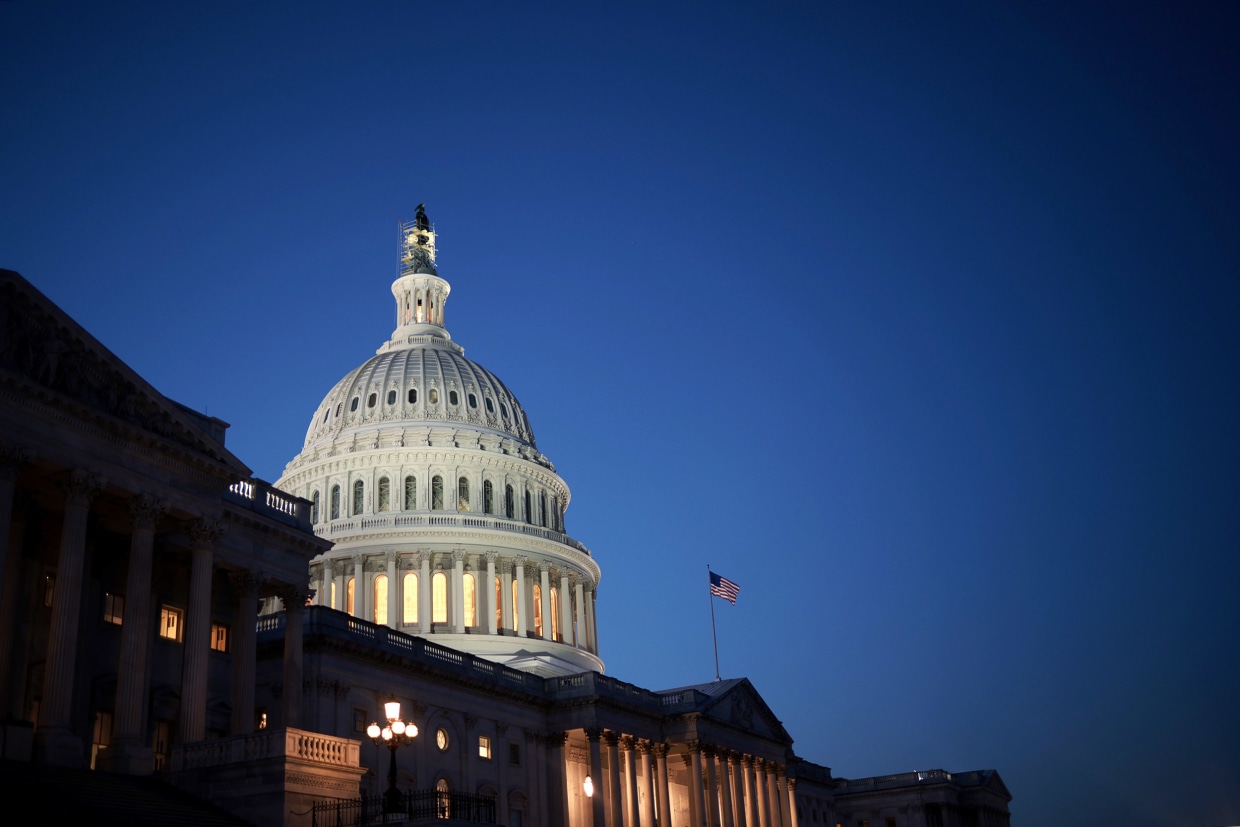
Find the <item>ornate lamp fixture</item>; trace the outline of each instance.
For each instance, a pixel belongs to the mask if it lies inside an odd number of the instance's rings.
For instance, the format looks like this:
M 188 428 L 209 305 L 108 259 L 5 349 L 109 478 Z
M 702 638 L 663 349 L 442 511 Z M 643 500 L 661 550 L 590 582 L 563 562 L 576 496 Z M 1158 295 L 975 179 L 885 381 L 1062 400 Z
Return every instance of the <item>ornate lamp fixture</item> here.
M 365 732 L 376 745 L 388 746 L 390 753 L 388 787 L 385 796 L 384 812 L 396 812 L 401 809 L 400 794 L 396 786 L 396 751 L 399 747 L 411 745 L 418 732 L 417 726 L 402 720 L 400 716 L 400 702 L 393 700 L 384 704 L 387 725 L 382 725 L 377 722 L 371 722 Z

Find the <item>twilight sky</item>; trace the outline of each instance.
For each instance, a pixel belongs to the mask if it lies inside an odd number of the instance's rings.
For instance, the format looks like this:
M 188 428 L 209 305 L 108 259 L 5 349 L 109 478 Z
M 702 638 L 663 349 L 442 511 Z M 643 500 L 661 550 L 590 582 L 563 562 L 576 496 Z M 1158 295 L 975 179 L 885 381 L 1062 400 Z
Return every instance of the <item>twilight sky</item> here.
M 77 3 L 0 1 L 0 266 L 18 270 L 166 395 L 232 423 L 227 445 L 262 478 L 274 481 L 298 451 L 315 407 L 340 377 L 369 357 L 393 330 L 398 224 L 422 201 L 439 234 L 440 273 L 453 284 L 446 326 L 468 355 L 500 376 L 523 402 L 540 442 L 574 492 L 566 526 L 600 561 L 599 642 L 609 675 L 656 690 L 714 679 L 706 564 L 742 585 L 738 605 L 715 604 L 723 677 L 748 676 L 795 738 L 797 753 L 848 777 L 933 768 L 997 768 L 1013 793 L 1014 824 L 1220 825 L 1240 823 L 1240 162 L 1240 4 L 1204 1 L 1190 4 L 580 3 Z

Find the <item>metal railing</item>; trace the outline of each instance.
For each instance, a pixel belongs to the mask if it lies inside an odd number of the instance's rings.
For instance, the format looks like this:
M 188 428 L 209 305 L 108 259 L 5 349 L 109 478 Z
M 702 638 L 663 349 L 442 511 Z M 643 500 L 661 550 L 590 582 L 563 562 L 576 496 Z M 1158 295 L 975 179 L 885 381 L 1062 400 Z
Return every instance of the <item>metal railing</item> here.
M 426 790 L 406 790 L 394 799 L 382 794 L 372 795 L 350 800 L 321 801 L 312 807 L 312 827 L 359 827 L 363 825 L 381 824 L 399 817 L 409 820 L 420 819 L 451 819 L 457 822 L 484 824 L 497 824 L 496 796 L 430 789 Z

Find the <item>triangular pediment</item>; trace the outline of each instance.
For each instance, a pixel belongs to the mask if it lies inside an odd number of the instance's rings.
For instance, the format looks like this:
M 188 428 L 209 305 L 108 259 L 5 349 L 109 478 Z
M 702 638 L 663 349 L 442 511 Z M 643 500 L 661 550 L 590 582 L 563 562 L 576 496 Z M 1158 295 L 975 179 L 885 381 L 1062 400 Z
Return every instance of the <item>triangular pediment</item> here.
M 666 697 L 673 696 L 683 700 L 681 706 L 685 706 L 690 698 L 697 699 L 683 711 L 697 714 L 700 720 L 714 722 L 771 740 L 791 744 L 792 739 L 782 724 L 747 678 L 738 678 L 662 691 L 658 694 Z

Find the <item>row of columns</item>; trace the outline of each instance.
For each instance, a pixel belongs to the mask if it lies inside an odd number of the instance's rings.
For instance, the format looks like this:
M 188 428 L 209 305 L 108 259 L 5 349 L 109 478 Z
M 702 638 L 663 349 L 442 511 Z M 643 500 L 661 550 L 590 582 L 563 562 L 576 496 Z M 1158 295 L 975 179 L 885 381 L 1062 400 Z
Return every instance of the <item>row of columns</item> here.
M 56 568 L 36 742 L 36 756 L 45 763 L 75 765 L 82 763 L 84 742 L 72 730 L 79 619 L 83 600 L 88 521 L 91 505 L 106 484 L 99 476 L 73 469 L 63 477 L 64 511 Z M 118 666 L 112 742 L 107 757 L 114 770 L 149 773 L 153 766 L 153 752 L 146 736 L 147 664 L 154 613 L 151 597 L 155 532 L 168 504 L 149 494 L 137 494 L 130 499 L 131 537 Z M 191 566 L 184 631 L 178 740 L 184 744 L 206 739 L 212 590 L 215 548 L 223 529 L 218 521 L 203 518 L 189 523 Z M 254 719 L 255 641 L 260 580 L 252 573 L 242 570 L 229 573 L 238 596 L 237 619 L 233 627 L 232 732 L 236 734 L 252 731 Z M 0 451 L 0 594 L 4 593 L 5 578 L 14 576 L 21 548 L 10 548 L 17 472 L 30 456 L 5 448 Z M 282 594 L 288 616 L 286 624 L 285 686 L 301 686 L 300 633 L 306 590 L 293 588 Z M 9 640 L 13 625 L 9 616 L 3 622 L 5 657 L 0 660 L 0 688 L 11 688 Z M 284 692 L 284 726 L 296 726 L 300 718 L 300 692 Z M 3 606 L 4 612 L 13 612 L 12 600 Z
M 690 741 L 684 753 L 676 753 L 683 762 L 688 777 L 687 792 L 690 825 L 694 827 L 798 827 L 795 799 L 795 779 L 788 777 L 782 764 Z M 672 824 L 668 758 L 672 750 L 668 744 L 637 739 L 599 728 L 587 728 L 585 732 L 589 747 L 589 773 L 595 784 L 591 805 L 593 827 L 651 827 Z M 602 750 L 607 749 L 608 783 L 602 784 Z M 639 796 L 639 776 L 645 788 Z M 621 779 L 622 756 L 624 767 L 623 787 Z
M 536 636 L 534 620 L 529 604 L 533 596 L 531 577 L 538 576 L 544 639 L 551 639 L 552 607 L 551 588 L 554 581 L 559 593 L 558 641 L 594 653 L 598 652 L 594 608 L 596 589 L 583 577 L 545 563 L 532 563 L 527 556 L 504 557 L 494 551 L 471 555 L 459 550 L 437 555 L 426 551 L 373 555 L 355 554 L 350 557 L 325 560 L 315 566 L 316 604 L 345 611 L 347 582 L 351 576 L 354 584 L 353 615 L 374 621 L 373 593 L 376 574 L 387 574 L 388 625 L 398 629 L 410 624 L 403 624 L 404 574 L 412 571 L 418 573 L 417 628 L 423 635 L 433 630 L 432 575 L 442 571 L 449 580 L 447 624 L 452 632 L 462 635 L 466 631 L 464 578 L 467 559 L 475 580 L 476 624 L 471 629 L 485 628 L 492 635 L 520 626 L 517 636 Z M 494 593 L 497 576 L 499 581 L 500 617 L 497 621 Z M 485 580 L 481 576 L 480 557 L 485 559 Z M 517 597 L 513 606 L 514 582 Z M 335 584 L 335 602 L 331 596 Z

